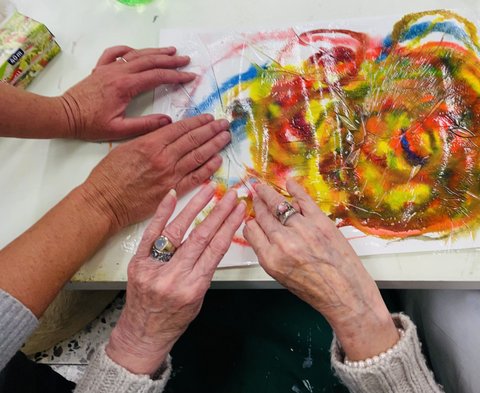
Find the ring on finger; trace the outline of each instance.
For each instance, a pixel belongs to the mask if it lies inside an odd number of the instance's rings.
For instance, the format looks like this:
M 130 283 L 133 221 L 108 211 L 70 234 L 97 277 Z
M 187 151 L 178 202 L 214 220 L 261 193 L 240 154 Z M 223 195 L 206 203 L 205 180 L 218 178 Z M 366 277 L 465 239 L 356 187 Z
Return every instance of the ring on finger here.
M 128 61 L 122 56 L 120 56 L 116 58 L 117 63 L 119 61 L 125 62 L 123 63 L 128 63 Z
M 297 213 L 298 213 L 296 209 L 287 201 L 283 201 L 277 205 L 275 212 L 275 217 L 279 220 L 282 225 L 286 225 L 287 220 L 292 216 Z
M 154 242 L 152 246 L 151 253 L 152 258 L 159 261 L 164 262 L 168 262 L 173 256 L 176 250 L 176 248 L 166 236 L 162 235 L 157 238 Z

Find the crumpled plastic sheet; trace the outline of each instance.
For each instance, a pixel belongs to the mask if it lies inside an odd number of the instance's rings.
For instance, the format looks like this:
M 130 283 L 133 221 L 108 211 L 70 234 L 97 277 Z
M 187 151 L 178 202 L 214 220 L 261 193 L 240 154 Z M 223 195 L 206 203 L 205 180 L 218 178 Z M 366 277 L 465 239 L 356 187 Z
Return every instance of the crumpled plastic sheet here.
M 226 161 L 215 179 L 224 187 L 235 187 L 250 202 L 253 191 L 252 184 L 259 181 L 269 183 L 288 198 L 285 184 L 287 177 L 294 177 L 303 185 L 325 213 L 341 227 L 352 226 L 367 235 L 387 239 L 417 238 L 423 240 L 470 236 L 478 230 L 480 213 L 480 49 L 477 29 L 473 22 L 451 11 L 437 10 L 406 15 L 395 23 L 387 34 L 375 34 L 341 28 L 319 28 L 303 31 L 294 28 L 264 32 L 238 34 L 200 46 L 192 42 L 195 50 L 210 58 L 210 64 L 198 72 L 201 76 L 194 86 L 180 88 L 177 106 L 185 116 L 208 112 L 231 119 L 232 143 L 225 153 Z M 235 68 L 239 71 L 233 75 L 221 72 Z

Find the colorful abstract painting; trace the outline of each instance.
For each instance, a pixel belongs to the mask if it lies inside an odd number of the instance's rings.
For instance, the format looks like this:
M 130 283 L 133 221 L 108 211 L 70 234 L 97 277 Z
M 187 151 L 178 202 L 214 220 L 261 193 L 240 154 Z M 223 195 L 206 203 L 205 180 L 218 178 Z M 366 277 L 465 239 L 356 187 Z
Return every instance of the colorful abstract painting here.
M 236 187 L 244 198 L 250 199 L 254 182 L 267 182 L 287 197 L 285 180 L 291 176 L 301 182 L 323 211 L 333 220 L 361 255 L 477 247 L 476 235 L 480 221 L 480 51 L 476 26 L 462 16 L 444 10 L 409 14 L 396 21 L 343 21 L 324 28 L 319 24 L 267 31 L 245 32 L 208 31 L 162 31 L 161 42 L 176 44 L 180 52 L 192 56 L 191 70 L 200 75 L 191 85 L 157 91 L 156 108 L 180 118 L 206 112 L 230 119 L 233 142 L 225 152 L 224 165 L 216 176 L 219 186 L 219 196 L 228 187 Z M 243 248 L 240 234 L 235 241 Z

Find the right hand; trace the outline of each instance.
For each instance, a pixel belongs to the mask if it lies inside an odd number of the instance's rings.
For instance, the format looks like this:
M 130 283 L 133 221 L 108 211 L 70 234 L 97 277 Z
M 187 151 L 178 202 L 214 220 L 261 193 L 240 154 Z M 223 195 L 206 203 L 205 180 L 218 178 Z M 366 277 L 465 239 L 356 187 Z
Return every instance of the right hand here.
M 112 232 L 145 219 L 153 213 L 159 202 L 171 188 L 182 195 L 204 182 L 220 167 L 223 158 L 218 154 L 230 141 L 229 124 L 227 120 L 214 120 L 212 115 L 205 114 L 174 123 L 125 143 L 112 150 L 94 169 L 81 188 L 89 201 L 95 201 L 95 207 L 100 214 L 106 214 L 111 224 Z
M 248 221 L 244 229 L 244 234 L 259 258 L 259 262 L 265 271 L 296 295 L 321 313 L 330 323 L 350 360 L 360 360 L 379 354 L 394 345 L 398 340 L 398 333 L 375 283 L 346 239 L 329 218 L 325 215 L 301 186 L 290 178 L 287 182 L 287 191 L 295 198 L 297 211 L 283 226 L 274 216 L 277 206 L 286 199 L 271 187 L 264 184 L 256 184 L 254 200 L 255 219 Z

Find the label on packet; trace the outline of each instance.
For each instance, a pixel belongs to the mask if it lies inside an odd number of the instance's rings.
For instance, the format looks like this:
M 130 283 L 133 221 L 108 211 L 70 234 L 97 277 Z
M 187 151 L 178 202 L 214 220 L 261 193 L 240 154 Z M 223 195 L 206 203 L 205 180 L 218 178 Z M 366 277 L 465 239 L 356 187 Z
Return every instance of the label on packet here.
M 0 81 L 19 87 L 25 88 L 33 79 L 61 50 L 53 35 L 46 26 L 18 12 L 14 12 L 11 16 L 0 25 Z

